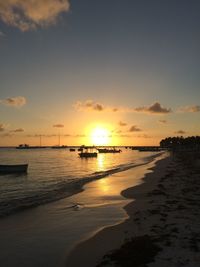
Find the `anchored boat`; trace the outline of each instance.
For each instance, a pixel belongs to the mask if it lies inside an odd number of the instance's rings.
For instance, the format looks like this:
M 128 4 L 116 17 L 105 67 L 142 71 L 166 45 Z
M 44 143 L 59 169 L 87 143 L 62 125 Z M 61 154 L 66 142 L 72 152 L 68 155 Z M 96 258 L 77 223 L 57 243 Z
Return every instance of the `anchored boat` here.
M 28 164 L 19 164 L 17 165 L 0 165 L 0 174 L 11 173 L 26 173 L 28 168 Z
M 84 150 L 81 151 L 81 153 L 79 153 L 79 156 L 82 158 L 86 158 L 97 157 L 98 154 L 95 150 L 94 152 L 94 148 L 96 151 L 96 147 L 95 149 L 92 145 L 92 147 L 84 147 Z
M 119 153 L 122 151 L 119 149 L 114 149 L 116 148 L 111 149 L 105 148 L 98 148 L 98 152 L 101 153 Z

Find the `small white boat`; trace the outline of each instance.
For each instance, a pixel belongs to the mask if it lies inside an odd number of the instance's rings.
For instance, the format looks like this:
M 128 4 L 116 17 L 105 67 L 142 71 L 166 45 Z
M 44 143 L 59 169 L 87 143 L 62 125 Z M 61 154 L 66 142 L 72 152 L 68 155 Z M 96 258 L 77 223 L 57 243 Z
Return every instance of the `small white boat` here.
M 0 174 L 5 173 L 3 174 L 8 173 L 26 173 L 28 168 L 28 164 L 19 164 L 17 165 L 0 165 Z

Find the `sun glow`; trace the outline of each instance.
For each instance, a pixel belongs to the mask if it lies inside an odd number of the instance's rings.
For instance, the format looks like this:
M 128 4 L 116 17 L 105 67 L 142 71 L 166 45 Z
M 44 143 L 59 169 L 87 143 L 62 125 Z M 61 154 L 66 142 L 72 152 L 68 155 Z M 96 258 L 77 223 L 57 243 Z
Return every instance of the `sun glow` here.
M 100 145 L 98 146 L 104 145 L 108 145 L 110 142 L 110 133 L 108 129 L 101 127 L 98 127 L 94 128 L 91 132 L 91 140 L 94 146 L 95 145 Z

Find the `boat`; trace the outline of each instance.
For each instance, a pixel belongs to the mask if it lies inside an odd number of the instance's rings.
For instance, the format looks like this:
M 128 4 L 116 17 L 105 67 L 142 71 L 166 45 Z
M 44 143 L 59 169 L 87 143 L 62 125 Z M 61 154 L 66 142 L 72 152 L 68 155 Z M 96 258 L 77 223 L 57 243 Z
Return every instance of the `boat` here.
M 80 157 L 83 158 L 88 158 L 97 157 L 98 153 L 97 154 L 96 150 L 93 146 L 91 147 L 87 146 L 89 147 L 84 147 L 84 151 L 83 149 L 79 154 Z M 95 152 L 94 150 L 95 149 Z
M 38 136 L 40 140 L 39 141 L 39 145 L 33 146 L 28 145 L 30 144 L 21 144 L 16 147 L 16 149 L 40 149 L 47 148 L 47 146 L 42 146 L 42 135 L 36 135 Z
M 79 153 L 79 156 L 82 158 L 86 158 L 97 157 L 97 154 L 99 153 L 95 152 L 86 152 L 88 151 L 85 152 L 81 151 L 83 152 Z
M 116 148 L 112 149 L 104 148 L 101 148 L 97 149 L 99 153 L 119 153 L 122 151 L 119 149 L 114 149 Z
M 72 152 L 76 151 L 76 149 L 72 148 L 70 148 L 69 151 Z
M 28 168 L 28 164 L 19 164 L 17 165 L 0 165 L 0 174 L 11 173 L 26 173 Z
M 15 148 L 17 149 L 30 149 L 30 146 L 27 144 L 20 144 L 20 145 Z
M 20 144 L 20 145 L 15 148 L 18 149 L 24 150 L 23 149 L 25 150 L 28 149 L 26 150 L 31 149 L 39 149 L 48 148 L 45 146 L 30 146 L 27 144 Z

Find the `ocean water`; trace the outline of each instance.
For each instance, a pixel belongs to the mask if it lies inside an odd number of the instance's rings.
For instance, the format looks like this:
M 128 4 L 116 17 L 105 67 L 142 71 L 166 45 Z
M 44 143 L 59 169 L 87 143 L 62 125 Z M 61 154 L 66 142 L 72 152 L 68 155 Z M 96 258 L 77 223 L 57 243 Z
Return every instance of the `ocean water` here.
M 126 170 L 130 168 L 133 168 L 139 165 L 146 164 L 153 160 L 158 154 L 158 152 L 140 152 L 127 149 L 122 149 L 122 153 L 110 154 L 98 154 L 97 158 L 82 159 L 78 156 L 78 152 L 71 152 L 67 149 L 58 150 L 49 148 L 28 150 L 17 150 L 14 148 L 0 148 L 0 164 L 21 164 L 28 163 L 29 165 L 27 174 L 14 174 L 0 175 L 0 217 L 25 209 L 64 198 L 80 191 L 85 183 L 108 176 L 108 175 Z

